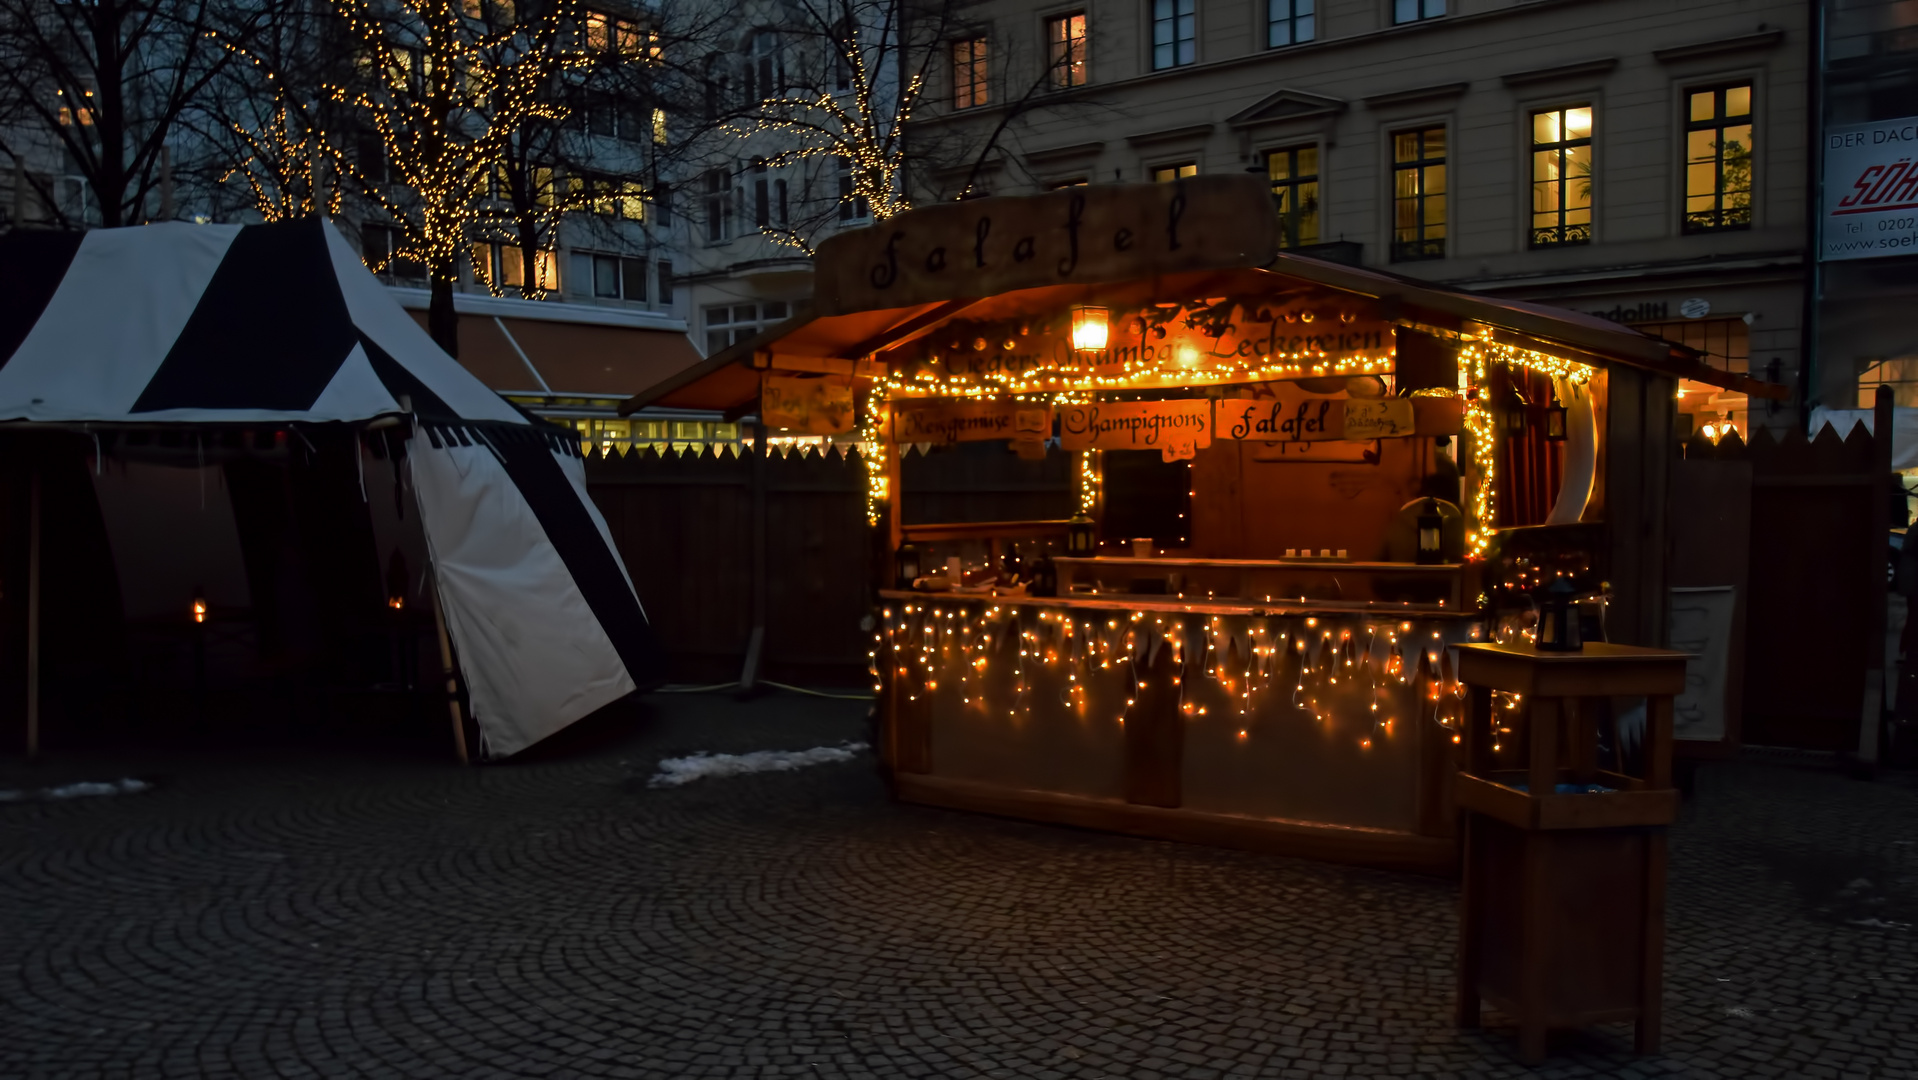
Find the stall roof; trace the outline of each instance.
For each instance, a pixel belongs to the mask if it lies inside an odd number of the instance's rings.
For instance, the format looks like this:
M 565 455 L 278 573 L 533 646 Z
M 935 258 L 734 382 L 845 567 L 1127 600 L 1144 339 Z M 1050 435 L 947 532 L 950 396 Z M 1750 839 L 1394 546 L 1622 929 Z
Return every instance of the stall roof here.
M 1377 319 L 1395 324 L 1477 335 L 1598 365 L 1623 363 L 1766 397 L 1784 397 L 1784 388 L 1710 368 L 1692 350 L 1580 312 L 1472 294 L 1426 282 L 1281 251 L 1268 189 L 1258 177 L 1217 175 L 1164 184 L 1096 185 L 1033 195 L 936 204 L 894 218 L 883 227 L 843 231 L 824 242 L 817 255 L 811 310 L 670 376 L 621 404 L 622 415 L 650 406 L 703 409 L 742 414 L 755 406 L 759 369 L 880 377 L 886 373 L 884 352 L 932 331 L 949 320 L 1021 319 L 1084 303 L 1136 308 L 1173 300 L 1254 295 L 1264 302 L 1331 292 L 1367 299 Z
M 1111 285 L 1060 285 L 1015 291 L 977 300 L 959 300 L 829 316 L 800 315 L 664 378 L 620 405 L 622 415 L 653 406 L 739 413 L 752 407 L 759 389 L 754 354 L 771 353 L 771 368 L 836 370 L 805 361 L 838 361 L 845 374 L 883 373 L 883 369 L 859 371 L 855 361 L 931 330 L 950 318 L 1001 318 L 1053 309 L 1095 298 L 1118 304 L 1164 295 L 1199 296 L 1244 291 L 1284 291 L 1283 279 L 1373 298 L 1397 308 L 1398 318 L 1455 330 L 1473 324 L 1491 328 L 1498 338 L 1598 363 L 1621 362 L 1764 397 L 1784 397 L 1785 388 L 1706 366 L 1694 350 L 1573 310 L 1461 292 L 1384 273 L 1282 252 L 1270 268 L 1200 271 Z
M 534 394 L 619 398 L 641 392 L 700 363 L 700 356 L 686 335 L 683 322 L 650 313 L 617 311 L 572 305 L 459 294 L 455 297 L 461 344 L 459 362 L 494 391 L 519 395 Z M 426 294 L 423 289 L 392 289 L 417 322 L 426 325 Z

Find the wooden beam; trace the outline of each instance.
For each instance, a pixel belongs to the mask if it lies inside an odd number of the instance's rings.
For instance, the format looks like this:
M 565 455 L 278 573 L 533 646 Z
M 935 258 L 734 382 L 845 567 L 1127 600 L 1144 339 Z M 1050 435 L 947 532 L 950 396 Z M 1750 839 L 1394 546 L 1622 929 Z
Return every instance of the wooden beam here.
M 847 351 L 854 357 L 866 357 L 931 329 L 937 324 L 981 302 L 981 298 L 948 300 L 925 312 L 907 319 L 884 331 L 859 343 Z
M 40 695 L 40 638 L 42 507 L 41 477 L 37 461 L 31 465 L 29 488 L 29 574 L 27 612 L 27 714 L 26 751 L 29 758 L 37 757 L 39 747 Z

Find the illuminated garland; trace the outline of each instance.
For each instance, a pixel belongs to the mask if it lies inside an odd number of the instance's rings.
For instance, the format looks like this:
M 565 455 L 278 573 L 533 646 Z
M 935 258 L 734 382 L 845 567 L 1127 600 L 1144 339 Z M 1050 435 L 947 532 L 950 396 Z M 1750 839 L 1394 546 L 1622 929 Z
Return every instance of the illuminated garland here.
M 1056 707 L 1086 720 L 1094 687 L 1103 685 L 1117 708 L 1112 721 L 1122 726 L 1146 689 L 1161 649 L 1169 650 L 1173 708 L 1191 720 L 1208 715 L 1205 679 L 1220 693 L 1237 724 L 1236 742 L 1250 741 L 1255 721 L 1273 714 L 1303 716 L 1333 735 L 1343 721 L 1358 720 L 1347 735 L 1362 752 L 1395 735 L 1400 715 L 1448 729 L 1456 743 L 1464 711 L 1464 693 L 1444 658 L 1448 636 L 1434 629 L 1426 639 L 1410 621 L 1355 618 L 1347 625 L 1320 625 L 1331 620 L 1320 616 L 1219 616 L 1079 611 L 983 600 L 977 605 L 917 602 L 885 608 L 868 657 L 876 695 L 891 682 L 908 703 L 938 692 L 942 684 L 961 707 L 1025 722 L 1054 700 L 1034 693 L 1041 672 L 1060 685 Z M 988 685 L 994 661 L 1012 665 L 1010 684 Z M 1477 640 L 1483 631 L 1477 624 L 1448 623 L 1467 640 Z M 1342 708 L 1336 697 L 1357 698 Z
M 1465 426 L 1472 439 L 1471 454 L 1479 475 L 1473 484 L 1473 527 L 1467 530 L 1467 556 L 1471 559 L 1482 559 L 1489 547 L 1491 535 L 1496 529 L 1493 516 L 1495 509 L 1494 495 L 1496 422 L 1492 413 L 1480 401 L 1468 399 L 1465 410 Z
M 1077 451 L 1078 507 L 1080 513 L 1092 515 L 1098 505 L 1102 486 L 1102 473 L 1096 462 L 1097 451 L 1091 450 Z

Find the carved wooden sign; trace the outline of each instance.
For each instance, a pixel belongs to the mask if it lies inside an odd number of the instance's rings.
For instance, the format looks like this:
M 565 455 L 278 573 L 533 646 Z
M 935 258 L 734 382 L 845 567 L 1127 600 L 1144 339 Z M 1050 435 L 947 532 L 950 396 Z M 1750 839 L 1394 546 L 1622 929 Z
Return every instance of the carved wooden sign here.
M 1270 396 L 1221 398 L 1216 401 L 1213 429 L 1218 438 L 1276 443 L 1311 442 L 1339 440 L 1359 442 L 1394 437 L 1456 435 L 1462 428 L 1462 402 L 1455 398 L 1355 398 L 1309 394 L 1287 388 Z
M 1050 435 L 1051 419 L 1050 406 L 1012 401 L 937 401 L 895 403 L 891 439 L 898 444 L 930 443 L 937 444 L 1004 439 L 1042 441 Z
M 852 430 L 855 418 L 854 390 L 850 384 L 833 378 L 792 378 L 769 376 L 762 383 L 761 416 L 768 427 L 805 432 L 809 434 L 841 434 Z
M 1173 183 L 1081 186 L 1034 196 L 989 198 L 931 205 L 861 229 L 843 231 L 820 244 L 815 262 L 814 311 L 823 316 L 996 295 L 1007 291 L 1053 285 L 1120 281 L 1195 270 L 1266 265 L 1276 256 L 1277 218 L 1266 180 L 1249 175 L 1196 176 Z
M 1100 403 L 1060 407 L 1060 433 L 1062 446 L 1068 450 L 1161 450 L 1166 461 L 1195 457 L 1197 450 L 1210 446 L 1212 431 L 1212 403 L 1204 399 Z

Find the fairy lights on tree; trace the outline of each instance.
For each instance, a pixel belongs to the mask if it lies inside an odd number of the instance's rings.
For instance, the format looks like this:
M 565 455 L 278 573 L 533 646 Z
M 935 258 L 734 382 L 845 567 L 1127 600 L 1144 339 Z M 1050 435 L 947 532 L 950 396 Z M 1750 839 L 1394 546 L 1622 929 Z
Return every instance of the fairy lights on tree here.
M 366 183 L 361 194 L 384 212 L 397 229 L 399 241 L 392 256 L 414 259 L 426 268 L 430 285 L 429 329 L 442 348 L 457 355 L 457 323 L 451 299 L 467 244 L 488 214 L 483 205 L 499 163 L 508 156 L 514 139 L 534 123 L 564 123 L 567 105 L 549 91 L 562 73 L 584 62 L 579 53 L 563 47 L 567 30 L 583 13 L 573 0 L 521 10 L 487 0 L 331 0 L 356 48 L 357 78 L 326 87 L 330 99 L 352 109 L 357 121 L 378 136 L 389 183 Z

